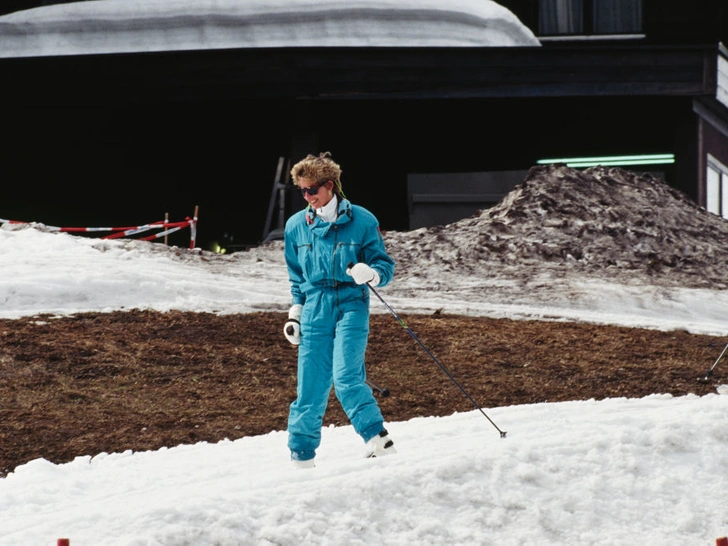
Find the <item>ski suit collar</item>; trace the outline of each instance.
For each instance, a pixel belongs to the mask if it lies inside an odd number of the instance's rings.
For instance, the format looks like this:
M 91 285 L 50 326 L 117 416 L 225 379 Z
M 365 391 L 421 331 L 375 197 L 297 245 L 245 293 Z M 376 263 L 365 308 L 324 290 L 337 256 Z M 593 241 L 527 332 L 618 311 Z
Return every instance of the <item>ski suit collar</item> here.
M 335 221 L 338 217 L 338 206 L 340 199 L 334 194 L 328 203 L 324 206 L 315 210 L 317 216 L 326 221 L 330 222 Z
M 352 209 L 350 201 L 346 199 L 341 199 L 338 205 L 337 219 L 333 222 L 326 222 L 316 215 L 316 211 L 309 205 L 306 210 L 306 223 L 310 228 L 325 227 L 327 232 L 329 227 L 334 224 L 341 224 L 350 221 L 352 214 Z

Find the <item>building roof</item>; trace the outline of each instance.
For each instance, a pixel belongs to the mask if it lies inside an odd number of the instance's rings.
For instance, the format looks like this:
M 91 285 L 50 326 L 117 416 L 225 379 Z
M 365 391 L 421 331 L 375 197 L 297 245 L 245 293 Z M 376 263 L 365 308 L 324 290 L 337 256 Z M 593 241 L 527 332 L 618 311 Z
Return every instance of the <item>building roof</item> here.
M 0 57 L 17 57 L 250 48 L 324 47 L 537 47 L 541 44 L 531 31 L 510 10 L 490 0 L 246 0 L 105 0 L 90 2 L 73 2 L 20 11 L 0 17 Z

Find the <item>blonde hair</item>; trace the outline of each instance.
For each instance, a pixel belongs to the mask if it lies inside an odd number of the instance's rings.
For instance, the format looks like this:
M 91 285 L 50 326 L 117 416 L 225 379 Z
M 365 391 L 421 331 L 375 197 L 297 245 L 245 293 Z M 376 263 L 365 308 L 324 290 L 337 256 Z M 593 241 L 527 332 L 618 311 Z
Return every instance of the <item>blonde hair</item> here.
M 300 161 L 295 164 L 291 169 L 290 174 L 294 184 L 298 185 L 301 179 L 313 180 L 317 183 L 324 183 L 329 180 L 333 181 L 333 191 L 340 196 L 343 196 L 340 179 L 342 171 L 341 167 L 331 158 L 331 153 L 327 151 L 319 154 L 318 156 L 310 154 Z

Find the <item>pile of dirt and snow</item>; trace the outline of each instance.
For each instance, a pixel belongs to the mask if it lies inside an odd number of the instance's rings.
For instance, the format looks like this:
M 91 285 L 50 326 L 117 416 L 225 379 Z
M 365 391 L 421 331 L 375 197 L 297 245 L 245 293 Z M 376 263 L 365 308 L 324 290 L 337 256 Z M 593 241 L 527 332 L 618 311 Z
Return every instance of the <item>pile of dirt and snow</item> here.
M 430 264 L 454 272 L 463 272 L 493 279 L 534 274 L 558 277 L 571 274 L 602 277 L 621 282 L 648 282 L 653 285 L 721 289 L 728 287 L 726 272 L 728 265 L 728 222 L 698 206 L 690 198 L 650 174 L 639 175 L 622 169 L 600 167 L 578 170 L 561 165 L 534 166 L 525 179 L 496 206 L 452 224 L 407 232 L 387 232 L 386 242 L 398 265 L 398 278 L 418 276 Z

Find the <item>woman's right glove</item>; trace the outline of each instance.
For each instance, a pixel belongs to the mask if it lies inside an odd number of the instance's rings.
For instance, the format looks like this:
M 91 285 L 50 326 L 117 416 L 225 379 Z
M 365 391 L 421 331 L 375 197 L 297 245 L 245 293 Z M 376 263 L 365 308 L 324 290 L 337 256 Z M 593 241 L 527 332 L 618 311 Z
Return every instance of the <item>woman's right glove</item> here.
M 295 304 L 289 309 L 288 320 L 285 324 L 283 330 L 286 338 L 292 345 L 300 345 L 300 320 L 302 312 L 302 304 Z

